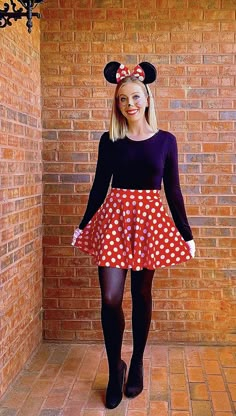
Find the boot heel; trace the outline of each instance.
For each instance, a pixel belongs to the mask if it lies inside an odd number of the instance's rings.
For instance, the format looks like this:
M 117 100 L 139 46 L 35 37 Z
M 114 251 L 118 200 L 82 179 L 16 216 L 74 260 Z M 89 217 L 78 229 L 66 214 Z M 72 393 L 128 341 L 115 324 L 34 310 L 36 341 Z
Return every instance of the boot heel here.
M 125 396 L 129 398 L 133 398 L 137 396 L 142 392 L 143 388 L 143 365 L 142 363 L 137 365 L 131 363 L 128 378 L 125 390 Z
M 116 380 L 109 380 L 106 393 L 106 402 L 105 404 L 108 409 L 113 409 L 117 407 L 120 403 L 122 399 L 127 369 L 127 365 L 123 360 L 122 363 L 122 368 L 119 372 L 118 377 Z

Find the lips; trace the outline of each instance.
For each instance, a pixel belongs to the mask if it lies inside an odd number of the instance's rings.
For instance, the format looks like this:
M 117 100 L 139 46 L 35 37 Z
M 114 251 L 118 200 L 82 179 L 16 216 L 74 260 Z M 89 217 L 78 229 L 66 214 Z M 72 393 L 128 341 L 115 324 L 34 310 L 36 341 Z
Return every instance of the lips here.
M 130 115 L 134 115 L 139 111 L 137 110 L 127 110 L 127 114 Z

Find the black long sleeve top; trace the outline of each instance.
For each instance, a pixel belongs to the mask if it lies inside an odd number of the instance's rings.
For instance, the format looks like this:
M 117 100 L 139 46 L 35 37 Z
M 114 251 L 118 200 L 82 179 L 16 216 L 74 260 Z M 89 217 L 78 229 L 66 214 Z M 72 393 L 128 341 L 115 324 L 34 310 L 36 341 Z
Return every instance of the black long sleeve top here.
M 186 242 L 193 239 L 192 233 L 187 218 L 179 180 L 178 159 L 178 153 L 176 139 L 174 135 L 166 131 L 160 130 L 151 137 L 147 139 L 139 141 L 132 140 L 127 137 L 114 141 L 110 140 L 108 132 L 103 133 L 100 139 L 97 164 L 94 181 L 90 193 L 86 211 L 82 220 L 79 226 L 80 230 L 84 228 L 102 204 L 105 199 L 110 183 L 113 188 L 134 189 L 155 189 L 160 190 L 163 181 L 166 198 L 174 221 L 177 228 Z

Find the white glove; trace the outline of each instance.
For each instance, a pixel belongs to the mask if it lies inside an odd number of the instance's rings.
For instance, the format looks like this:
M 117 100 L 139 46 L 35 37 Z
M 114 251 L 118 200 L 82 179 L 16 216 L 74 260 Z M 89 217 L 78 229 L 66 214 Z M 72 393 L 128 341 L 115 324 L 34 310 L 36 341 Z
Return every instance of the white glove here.
M 77 228 L 76 228 L 73 235 L 72 240 L 71 246 L 72 244 L 74 247 L 77 238 L 78 238 L 82 231 L 81 229 Z
M 194 240 L 189 240 L 191 241 L 187 241 L 186 243 L 189 247 L 190 253 L 193 259 L 195 257 L 195 253 L 196 249 Z

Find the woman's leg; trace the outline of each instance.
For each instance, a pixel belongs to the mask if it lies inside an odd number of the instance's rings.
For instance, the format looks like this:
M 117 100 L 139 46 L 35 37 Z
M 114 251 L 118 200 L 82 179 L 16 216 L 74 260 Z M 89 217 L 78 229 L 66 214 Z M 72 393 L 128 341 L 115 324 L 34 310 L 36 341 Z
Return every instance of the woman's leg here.
M 126 395 L 129 397 L 135 397 L 143 390 L 143 356 L 148 336 L 151 321 L 152 309 L 152 283 L 155 270 L 144 269 L 140 271 L 131 271 L 131 290 L 133 307 L 132 312 L 133 345 L 133 351 L 128 380 L 126 388 Z
M 121 352 L 124 328 L 125 328 L 125 323 L 122 305 L 123 296 L 127 270 L 117 268 L 105 267 L 99 267 L 99 278 L 102 302 L 101 315 L 102 325 L 109 367 L 109 380 L 106 397 L 106 403 L 107 407 L 112 408 L 116 407 L 121 400 L 122 396 L 123 377 L 126 370 L 126 365 L 121 359 Z

